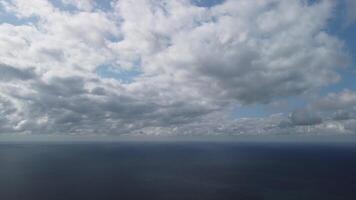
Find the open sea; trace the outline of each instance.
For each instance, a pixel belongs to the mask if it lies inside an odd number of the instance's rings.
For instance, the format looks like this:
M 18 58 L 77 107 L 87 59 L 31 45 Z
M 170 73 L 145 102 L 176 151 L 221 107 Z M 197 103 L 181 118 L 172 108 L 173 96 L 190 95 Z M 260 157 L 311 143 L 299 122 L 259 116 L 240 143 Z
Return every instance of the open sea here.
M 98 142 L 49 143 L 41 142 L 1 142 L 0 147 L 0 200 L 129 200 L 133 199 L 152 200 L 284 200 L 356 200 L 356 143 L 344 144 L 303 143 L 243 142 Z

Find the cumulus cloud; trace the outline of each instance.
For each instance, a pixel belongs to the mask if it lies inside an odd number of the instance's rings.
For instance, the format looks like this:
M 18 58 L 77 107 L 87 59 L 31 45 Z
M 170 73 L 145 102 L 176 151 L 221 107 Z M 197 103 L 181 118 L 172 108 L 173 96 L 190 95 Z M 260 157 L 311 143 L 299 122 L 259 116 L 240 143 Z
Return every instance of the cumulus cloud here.
M 323 1 L 318 4 L 309 5 L 300 1 L 285 2 L 281 1 L 228 1 L 215 7 L 208 9 L 193 6 L 185 1 L 175 1 L 158 6 L 150 1 L 141 1 L 139 6 L 134 1 L 120 1 L 116 6 L 124 21 L 122 25 L 125 39 L 116 46 L 119 52 L 128 48 L 136 54 L 129 57 L 139 57 L 143 64 L 143 70 L 149 74 L 169 75 L 177 82 L 191 82 L 190 87 L 194 88 L 205 96 L 212 96 L 223 99 L 230 98 L 246 103 L 265 102 L 277 97 L 300 94 L 309 89 L 326 85 L 337 81 L 338 77 L 334 72 L 335 67 L 344 65 L 345 56 L 342 52 L 343 47 L 342 42 L 323 31 L 327 21 L 331 17 L 332 3 L 328 1 Z M 208 84 L 211 86 L 206 90 L 203 86 Z
M 345 90 L 337 93 L 330 93 L 324 97 L 322 97 L 307 105 L 303 108 L 298 109 L 291 113 L 288 119 L 281 122 L 279 127 L 283 129 L 289 129 L 290 132 L 295 132 L 296 129 L 303 130 L 308 133 L 321 134 L 328 134 L 356 133 L 355 125 L 356 117 L 356 92 L 349 90 Z
M 320 124 L 322 123 L 322 119 L 318 114 L 318 113 L 307 110 L 299 110 L 292 112 L 290 118 L 293 125 L 298 125 L 296 126 L 305 125 L 315 125 Z
M 108 10 L 98 9 L 100 2 L 90 0 L 80 1 L 62 0 L 63 7 L 46 0 L 7 0 L 1 2 L 3 11 L 17 19 L 19 23 L 4 22 L 0 24 L 0 104 L 1 108 L 0 123 L 1 132 L 19 133 L 98 134 L 260 134 L 282 133 L 287 130 L 279 125 L 285 121 L 296 126 L 324 124 L 315 115 L 302 112 L 294 112 L 289 119 L 281 114 L 257 119 L 233 119 L 228 113 L 233 105 L 266 103 L 280 98 L 298 95 L 335 82 L 340 78 L 335 70 L 347 64 L 348 58 L 341 40 L 325 31 L 335 5 L 332 1 L 327 0 L 310 3 L 298 0 L 289 1 L 275 0 L 225 0 L 206 5 L 199 1 L 179 0 L 128 0 L 112 1 Z M 104 66 L 120 70 L 137 70 L 141 72 L 129 84 L 118 77 L 104 77 L 97 73 Z M 66 5 L 74 6 L 76 11 L 66 10 Z

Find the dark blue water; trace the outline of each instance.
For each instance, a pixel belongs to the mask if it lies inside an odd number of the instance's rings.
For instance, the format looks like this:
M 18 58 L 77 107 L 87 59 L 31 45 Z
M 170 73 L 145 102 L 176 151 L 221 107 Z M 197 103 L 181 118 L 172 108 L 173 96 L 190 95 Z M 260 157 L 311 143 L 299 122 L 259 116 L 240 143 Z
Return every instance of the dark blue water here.
M 167 200 L 181 199 L 188 200 L 213 200 L 278 200 L 309 199 L 313 200 L 322 199 L 349 200 L 356 199 L 356 145 L 327 144 L 267 143 L 218 143 L 200 142 L 158 143 L 124 142 L 120 143 L 88 143 L 66 144 L 24 143 L 0 143 L 0 200 L 7 200 L 114 200 L 122 199 Z

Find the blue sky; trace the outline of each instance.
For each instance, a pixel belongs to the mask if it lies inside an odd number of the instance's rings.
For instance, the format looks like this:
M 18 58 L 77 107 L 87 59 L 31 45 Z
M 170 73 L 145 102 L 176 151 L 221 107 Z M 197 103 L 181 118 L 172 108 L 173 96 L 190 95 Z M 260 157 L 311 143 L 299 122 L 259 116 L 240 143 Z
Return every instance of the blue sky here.
M 355 60 L 356 50 L 355 37 L 356 27 L 355 2 L 351 0 L 333 1 L 328 0 L 314 1 L 292 0 L 287 2 L 282 0 L 211 0 L 207 1 L 171 0 L 136 0 L 105 1 L 87 0 L 80 1 L 70 0 L 5 0 L 0 3 L 0 107 L 0 133 L 34 135 L 40 134 L 99 135 L 210 135 L 321 134 L 350 134 L 356 132 L 356 73 Z

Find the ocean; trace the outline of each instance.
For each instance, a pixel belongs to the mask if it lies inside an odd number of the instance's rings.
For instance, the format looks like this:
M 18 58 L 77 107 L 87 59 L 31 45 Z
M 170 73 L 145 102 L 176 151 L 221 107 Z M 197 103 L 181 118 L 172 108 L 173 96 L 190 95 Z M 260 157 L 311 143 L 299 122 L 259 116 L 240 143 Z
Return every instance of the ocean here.
M 356 144 L 351 143 L 347 144 L 337 143 L 270 142 L 50 142 L 2 142 L 0 146 L 0 200 L 129 200 L 133 199 L 152 200 L 282 200 L 326 200 L 330 199 L 341 200 L 349 200 L 356 199 Z

